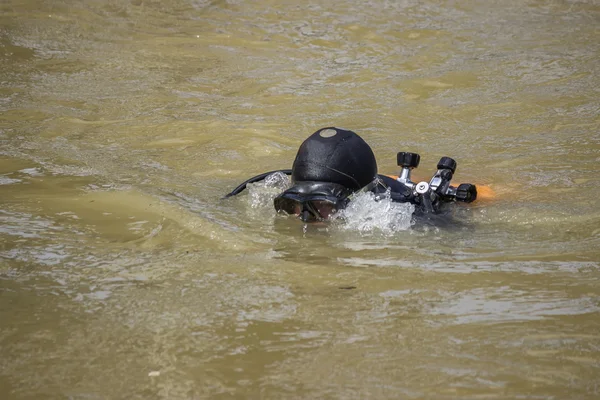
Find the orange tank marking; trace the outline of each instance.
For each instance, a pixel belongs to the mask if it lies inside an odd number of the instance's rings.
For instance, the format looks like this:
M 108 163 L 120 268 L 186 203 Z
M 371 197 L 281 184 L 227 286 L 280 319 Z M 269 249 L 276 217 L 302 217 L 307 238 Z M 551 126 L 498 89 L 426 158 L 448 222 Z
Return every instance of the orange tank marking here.
M 496 193 L 491 187 L 482 185 L 476 185 L 477 191 L 477 197 L 476 201 L 481 200 L 492 200 L 496 198 Z

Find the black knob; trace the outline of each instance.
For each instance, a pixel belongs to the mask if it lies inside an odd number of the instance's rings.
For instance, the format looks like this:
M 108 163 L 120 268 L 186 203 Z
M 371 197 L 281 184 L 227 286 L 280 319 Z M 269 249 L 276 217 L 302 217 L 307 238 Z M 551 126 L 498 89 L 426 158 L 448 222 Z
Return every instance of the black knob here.
M 416 153 L 404 152 L 398 152 L 397 155 L 397 165 L 403 167 L 414 168 L 418 167 L 420 160 L 420 155 Z
M 464 183 L 459 185 L 456 191 L 456 200 L 468 203 L 475 201 L 477 197 L 477 193 L 476 186 L 468 183 Z
M 455 169 L 456 171 L 457 164 L 455 160 L 449 157 L 442 157 L 438 163 L 437 166 L 438 169 L 449 169 L 454 175 Z

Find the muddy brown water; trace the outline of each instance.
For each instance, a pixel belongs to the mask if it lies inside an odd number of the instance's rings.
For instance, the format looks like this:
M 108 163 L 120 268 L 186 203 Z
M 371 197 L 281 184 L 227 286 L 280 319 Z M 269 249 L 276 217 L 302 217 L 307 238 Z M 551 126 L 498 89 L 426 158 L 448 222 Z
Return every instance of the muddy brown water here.
M 0 4 L 0 393 L 1 399 L 190 399 L 211 398 L 596 399 L 600 397 L 600 181 L 598 177 L 600 158 L 600 5 L 593 1 L 493 1 L 448 3 L 435 1 L 268 1 L 57 1 L 3 0 Z M 256 206 L 247 193 L 224 202 L 220 197 L 252 174 L 290 167 L 300 141 L 319 128 L 332 125 L 354 130 L 366 139 L 377 156 L 380 172 L 396 174 L 395 155 L 400 150 L 421 153 L 420 177 L 430 176 L 440 156 L 452 156 L 459 162 L 456 181 L 486 184 L 497 192 L 497 199 L 456 209 L 457 225 L 417 227 L 389 232 L 331 229 L 275 216 L 268 206 Z

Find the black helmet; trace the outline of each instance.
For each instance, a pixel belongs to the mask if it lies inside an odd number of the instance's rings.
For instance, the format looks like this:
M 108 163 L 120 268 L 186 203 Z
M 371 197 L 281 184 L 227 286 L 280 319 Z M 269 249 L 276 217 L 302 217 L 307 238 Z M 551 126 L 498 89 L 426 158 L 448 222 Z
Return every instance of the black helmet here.
M 275 198 L 274 203 L 276 209 L 292 214 L 300 214 L 305 221 L 311 216 L 317 219 L 325 219 L 334 211 L 344 207 L 349 195 L 372 183 L 377 177 L 377 167 L 375 157 L 369 145 L 359 136 L 355 132 L 332 127 L 318 130 L 303 142 L 299 149 L 292 167 L 292 187 Z

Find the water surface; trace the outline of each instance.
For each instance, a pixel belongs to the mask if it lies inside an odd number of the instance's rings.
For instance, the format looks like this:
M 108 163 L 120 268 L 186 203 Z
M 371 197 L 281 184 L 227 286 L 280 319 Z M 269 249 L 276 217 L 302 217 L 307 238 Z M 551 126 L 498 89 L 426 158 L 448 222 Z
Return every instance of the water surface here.
M 313 1 L 305 3 L 274 1 L 52 1 L 6 0 L 0 4 L 0 390 L 2 399 L 215 398 L 597 399 L 600 394 L 600 223 L 599 199 L 600 126 L 600 5 L 592 1 L 520 1 L 448 3 L 435 1 Z M 455 208 L 452 224 L 362 229 L 304 225 L 270 210 L 267 193 L 257 191 L 226 200 L 220 198 L 244 179 L 267 170 L 290 168 L 298 146 L 309 134 L 326 125 L 355 130 L 373 147 L 381 173 L 397 174 L 396 151 L 412 151 L 422 154 L 416 176 L 428 179 L 441 155 L 458 160 L 457 181 L 488 185 L 498 194 L 496 200 Z

